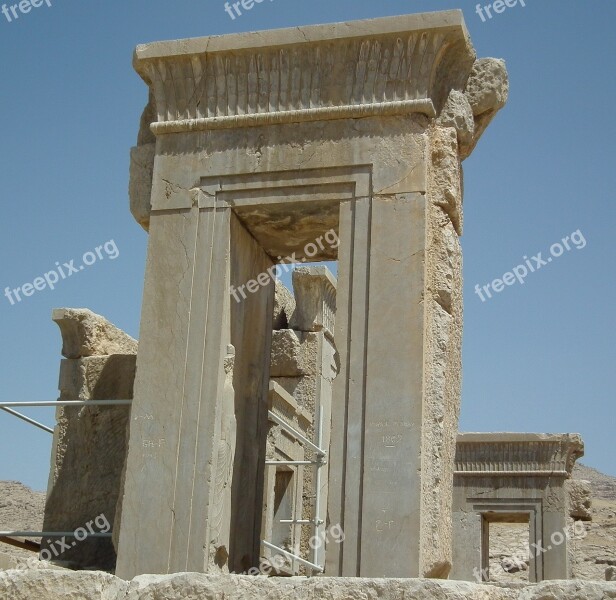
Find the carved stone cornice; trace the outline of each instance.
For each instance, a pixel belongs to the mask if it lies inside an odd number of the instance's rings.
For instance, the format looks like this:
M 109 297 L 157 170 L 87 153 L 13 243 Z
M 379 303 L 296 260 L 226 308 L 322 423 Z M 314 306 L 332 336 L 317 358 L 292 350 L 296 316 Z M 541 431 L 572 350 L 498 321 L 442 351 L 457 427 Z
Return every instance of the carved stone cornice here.
M 555 476 L 570 477 L 576 460 L 582 456 L 584 447 L 581 437 L 577 434 L 486 433 L 465 433 L 458 436 L 456 449 L 455 468 L 455 475 L 480 476 Z
M 157 121 L 150 126 L 155 134 L 373 116 L 421 113 L 433 118 L 445 102 L 451 89 L 463 89 L 473 66 L 475 56 L 460 10 L 418 15 L 409 15 L 372 20 L 157 43 L 137 46 L 133 65 L 152 90 L 155 98 Z

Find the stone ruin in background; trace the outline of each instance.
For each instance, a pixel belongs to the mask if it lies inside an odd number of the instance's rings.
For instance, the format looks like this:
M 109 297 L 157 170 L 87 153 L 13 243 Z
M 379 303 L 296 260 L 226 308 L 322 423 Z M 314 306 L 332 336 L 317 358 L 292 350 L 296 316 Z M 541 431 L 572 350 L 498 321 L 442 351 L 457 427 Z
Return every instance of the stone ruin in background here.
M 65 559 L 81 565 L 113 568 L 125 580 L 142 573 L 241 572 L 282 551 L 278 574 L 313 573 L 349 577 L 465 577 L 458 535 L 472 535 L 458 526 L 465 473 L 455 472 L 461 374 L 462 288 L 460 237 L 463 225 L 461 165 L 508 96 L 508 80 L 503 60 L 477 59 L 459 10 L 337 24 L 139 45 L 133 64 L 149 88 L 149 101 L 131 160 L 131 211 L 149 235 L 140 337 L 135 369 L 135 343 L 95 314 L 68 310 L 56 316 L 66 344 L 61 379 L 62 398 L 133 398 L 132 408 L 60 409 L 47 505 L 46 526 L 69 530 L 102 511 L 114 522 L 114 541 L 91 540 Z M 556 522 L 568 519 L 562 490 L 570 464 L 555 478 L 544 472 L 539 480 L 506 474 L 507 481 L 525 482 L 523 495 L 532 505 L 554 488 Z M 297 268 L 293 276 L 295 296 L 273 281 L 273 269 L 289 255 L 299 262 L 338 261 L 337 281 L 324 267 Z M 579 454 L 579 442 L 565 437 L 552 439 L 557 455 Z M 70 338 L 85 339 L 91 334 L 96 341 L 87 349 L 71 350 Z M 492 475 L 481 475 L 473 490 L 490 485 Z M 333 525 L 344 532 L 344 539 L 326 538 Z M 314 243 L 335 231 L 336 245 Z M 310 532 L 327 543 L 311 549 Z

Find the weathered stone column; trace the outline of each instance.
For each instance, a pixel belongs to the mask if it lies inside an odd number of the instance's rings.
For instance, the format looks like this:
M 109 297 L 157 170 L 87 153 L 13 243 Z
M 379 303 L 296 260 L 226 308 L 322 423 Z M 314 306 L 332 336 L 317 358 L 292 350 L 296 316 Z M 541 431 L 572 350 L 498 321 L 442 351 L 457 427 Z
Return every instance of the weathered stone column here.
M 134 64 L 152 92 L 137 147 L 132 153 L 131 208 L 139 223 L 151 228 L 118 564 L 119 575 L 180 570 L 243 569 L 257 563 L 267 422 L 267 387 L 273 287 L 271 266 L 290 254 L 297 261 L 339 260 L 338 312 L 335 339 L 342 363 L 333 395 L 329 522 L 344 527 L 346 541 L 327 550 L 327 574 L 350 576 L 446 576 L 450 565 L 450 498 L 459 397 L 459 352 L 461 319 L 459 235 L 461 231 L 460 159 L 468 154 L 506 96 L 503 64 L 477 61 L 459 10 L 311 27 L 157 43 L 138 47 Z M 218 468 L 225 385 L 224 360 L 230 343 L 235 349 L 233 384 L 237 429 L 230 513 L 220 509 L 227 496 L 214 493 L 210 484 Z M 210 533 L 212 514 L 230 514 L 229 547 Z M 326 244 L 330 230 L 340 233 L 340 247 Z

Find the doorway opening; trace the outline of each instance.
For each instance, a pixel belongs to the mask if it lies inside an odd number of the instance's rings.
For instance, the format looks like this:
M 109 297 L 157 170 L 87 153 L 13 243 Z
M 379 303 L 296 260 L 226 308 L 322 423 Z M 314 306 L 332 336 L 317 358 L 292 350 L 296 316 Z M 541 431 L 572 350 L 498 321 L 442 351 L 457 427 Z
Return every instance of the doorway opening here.
M 484 513 L 483 520 L 484 543 L 482 549 L 482 580 L 486 581 L 504 583 L 527 582 L 531 581 L 530 573 L 531 565 L 529 549 L 530 539 L 530 513 Z

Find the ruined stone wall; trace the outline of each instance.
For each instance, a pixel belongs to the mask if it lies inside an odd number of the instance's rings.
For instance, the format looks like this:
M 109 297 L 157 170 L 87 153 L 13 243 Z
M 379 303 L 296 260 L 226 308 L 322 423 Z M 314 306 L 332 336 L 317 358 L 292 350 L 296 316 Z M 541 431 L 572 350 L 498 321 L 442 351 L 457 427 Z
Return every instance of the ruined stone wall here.
M 47 531 L 73 532 L 103 514 L 99 521 L 105 528 L 114 524 L 125 459 L 130 407 L 95 406 L 91 407 L 61 407 L 57 409 L 43 529 Z M 93 400 L 132 399 L 137 342 L 103 318 L 86 309 L 60 309 L 53 312 L 53 319 L 60 327 L 63 339 L 62 353 L 66 357 L 61 363 L 59 384 L 60 400 Z M 93 568 L 112 569 L 115 564 L 115 552 L 111 538 L 89 538 L 71 545 L 74 540 L 70 538 L 66 541 L 72 547 L 56 555 L 58 547 L 43 540 L 41 550 L 48 551 L 53 559 L 76 568 Z M 98 526 L 90 525 L 96 531 Z

